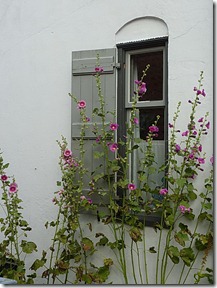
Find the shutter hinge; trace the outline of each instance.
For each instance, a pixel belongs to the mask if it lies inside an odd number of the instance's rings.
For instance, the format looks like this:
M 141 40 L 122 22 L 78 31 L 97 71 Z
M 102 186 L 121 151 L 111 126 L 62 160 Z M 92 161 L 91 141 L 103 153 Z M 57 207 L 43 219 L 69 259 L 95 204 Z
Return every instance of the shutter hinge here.
M 121 67 L 121 64 L 120 63 L 116 63 L 114 66 L 115 67 L 118 69 L 122 68 Z

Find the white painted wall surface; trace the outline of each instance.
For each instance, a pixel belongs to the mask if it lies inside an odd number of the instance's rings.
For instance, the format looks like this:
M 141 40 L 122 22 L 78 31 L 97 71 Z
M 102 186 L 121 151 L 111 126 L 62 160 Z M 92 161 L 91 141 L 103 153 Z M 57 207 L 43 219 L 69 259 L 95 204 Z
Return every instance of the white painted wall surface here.
M 169 88 L 169 114 L 173 115 L 177 102 L 182 99 L 185 112 L 189 107 L 186 102 L 192 95 L 192 89 L 197 83 L 200 71 L 204 70 L 204 86 L 207 96 L 201 109 L 201 115 L 206 111 L 210 111 L 210 119 L 212 119 L 213 101 L 213 21 L 212 16 L 213 2 L 208 0 L 116 0 L 0 0 L 0 145 L 5 161 L 10 163 L 9 174 L 15 175 L 19 188 L 19 192 L 23 200 L 24 214 L 33 229 L 31 236 L 38 246 L 40 255 L 41 249 L 48 248 L 50 237 L 43 224 L 54 217 L 56 209 L 52 203 L 53 192 L 57 190 L 56 181 L 60 179 L 60 172 L 58 166 L 59 150 L 56 141 L 63 135 L 70 141 L 71 122 L 69 93 L 71 89 L 71 51 L 76 50 L 86 50 L 98 48 L 113 48 L 120 39 L 117 33 L 125 24 L 137 18 L 148 16 L 160 18 L 167 24 L 169 36 Z M 213 126 L 211 125 L 210 133 L 204 147 L 208 158 L 212 155 L 212 132 Z M 134 40 L 141 40 L 141 27 L 133 27 L 134 35 Z M 115 270 L 112 278 L 113 283 L 124 283 Z M 150 241 L 153 245 L 152 229 L 149 227 Z M 185 118 L 179 127 L 185 129 Z M 126 42 L 128 32 L 121 35 Z

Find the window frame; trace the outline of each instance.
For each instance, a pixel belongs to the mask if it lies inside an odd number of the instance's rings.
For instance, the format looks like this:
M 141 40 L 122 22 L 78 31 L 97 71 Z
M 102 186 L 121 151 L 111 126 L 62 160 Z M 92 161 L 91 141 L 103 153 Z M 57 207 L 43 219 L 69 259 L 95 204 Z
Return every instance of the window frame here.
M 119 123 L 119 127 L 117 135 L 117 139 L 124 140 L 122 135 L 126 135 L 126 125 L 121 125 L 127 122 L 127 112 L 131 107 L 130 97 L 129 92 L 130 94 L 129 72 L 131 71 L 126 71 L 127 65 L 126 61 L 129 61 L 130 55 L 134 55 L 138 53 L 151 52 L 162 50 L 163 52 L 163 99 L 155 101 L 142 101 L 137 104 L 137 108 L 164 108 L 164 122 L 165 120 L 164 128 L 165 156 L 165 160 L 167 159 L 168 149 L 168 82 L 168 37 L 161 37 L 157 38 L 140 41 L 117 44 L 117 55 L 119 64 L 119 68 L 117 72 L 117 122 Z M 150 215 L 145 215 L 143 213 L 138 217 L 143 223 L 145 218 L 145 226 L 154 226 L 158 221 L 158 224 L 162 216 L 154 214 Z M 118 202 L 120 206 L 122 202 L 123 195 L 126 195 L 126 190 L 122 189 L 117 189 Z M 124 147 L 120 147 L 119 150 L 120 155 L 124 156 L 125 152 Z

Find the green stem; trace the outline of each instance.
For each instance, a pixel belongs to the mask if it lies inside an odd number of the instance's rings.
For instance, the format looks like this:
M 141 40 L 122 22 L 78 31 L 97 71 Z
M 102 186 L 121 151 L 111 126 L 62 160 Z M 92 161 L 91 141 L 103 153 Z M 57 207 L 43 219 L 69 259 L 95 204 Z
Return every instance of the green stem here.
M 147 284 L 149 283 L 148 274 L 147 260 L 146 249 L 146 244 L 145 229 L 145 218 L 144 216 L 144 221 L 143 236 L 143 248 L 144 262 L 145 268 L 146 284 Z
M 133 240 L 131 240 L 131 249 L 130 247 L 131 255 L 131 260 L 133 272 L 133 276 L 134 278 L 135 284 L 138 284 L 137 281 L 135 273 L 134 259 L 133 252 Z
M 137 256 L 138 258 L 138 264 L 140 279 L 142 285 L 143 283 L 143 279 L 141 269 L 141 263 L 140 259 L 138 245 L 136 241 Z M 147 270 L 147 267 L 144 268 Z M 147 271 L 146 272 L 147 274 Z

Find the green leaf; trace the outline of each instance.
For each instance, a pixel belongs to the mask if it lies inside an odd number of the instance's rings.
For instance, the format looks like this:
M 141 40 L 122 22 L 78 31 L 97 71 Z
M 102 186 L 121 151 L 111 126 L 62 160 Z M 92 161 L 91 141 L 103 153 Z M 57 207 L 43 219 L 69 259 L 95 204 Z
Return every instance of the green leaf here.
M 105 282 L 107 279 L 110 273 L 109 268 L 108 266 L 102 266 L 104 267 L 100 267 L 98 271 L 98 275 L 100 282 L 101 283 Z
M 57 186 L 61 186 L 61 181 L 57 181 Z
M 185 241 L 189 241 L 189 238 L 187 234 L 182 231 L 180 231 L 174 235 L 174 237 L 176 241 L 177 242 L 182 246 L 184 247 L 185 245 Z
M 194 200 L 197 199 L 197 194 L 194 192 L 193 191 L 189 191 L 188 194 L 190 200 Z
M 94 245 L 92 241 L 88 238 L 84 237 L 83 239 L 82 237 L 81 244 L 82 246 L 84 251 L 90 251 L 94 249 Z
M 206 249 L 207 247 L 207 243 L 204 244 L 201 240 L 202 239 L 198 239 L 198 237 L 195 241 L 195 246 L 198 251 L 202 251 Z
M 30 270 L 34 270 L 35 271 L 40 268 L 43 267 L 46 261 L 47 260 L 42 260 L 36 259 L 30 268 Z
M 109 266 L 113 265 L 113 260 L 110 258 L 105 258 L 104 260 L 104 264 L 105 266 Z
M 101 238 L 99 242 L 96 243 L 96 245 L 105 246 L 108 242 L 109 241 L 107 237 L 105 236 Z
M 10 164 L 9 163 L 5 163 L 7 164 L 4 164 L 2 168 L 3 170 L 8 168 Z
M 165 219 L 166 225 L 171 226 L 174 224 L 174 217 L 172 214 L 170 215 Z
M 24 240 L 22 240 L 21 245 L 22 251 L 25 253 L 29 254 L 33 252 L 33 251 L 37 251 L 37 247 L 35 243 L 33 242 L 28 242 Z
M 178 178 L 180 179 L 176 179 L 176 184 L 181 188 L 183 188 L 186 183 L 186 179 L 182 178 Z
M 184 248 L 181 250 L 180 251 L 180 256 L 184 263 L 189 267 L 191 264 L 191 263 L 195 258 L 194 252 L 192 248 L 188 247 L 190 248 Z
M 186 218 L 189 220 L 194 220 L 195 216 L 193 213 L 185 213 L 184 216 Z
M 130 229 L 129 234 L 131 238 L 134 242 L 141 241 L 142 241 L 142 235 L 140 229 L 136 228 L 138 227 L 134 227 Z
M 198 219 L 200 221 L 204 221 L 202 220 L 206 219 L 208 213 L 206 212 L 202 212 L 204 213 L 199 214 Z
M 150 247 L 149 250 L 150 253 L 157 253 L 157 251 L 156 251 L 154 246 L 152 247 Z
M 173 263 L 178 264 L 179 262 L 179 258 L 180 254 L 178 248 L 174 246 L 170 246 L 167 251 L 168 254 Z
M 92 277 L 91 279 L 90 275 L 86 274 L 84 274 L 82 275 L 82 279 L 85 283 L 86 284 L 91 284 L 92 282 Z
M 137 149 L 141 146 L 138 145 L 134 145 L 131 149 L 132 150 Z
M 97 159 L 102 158 L 104 156 L 104 152 L 100 152 L 96 151 L 94 153 L 94 158 Z
M 208 210 L 212 208 L 212 203 L 202 203 L 202 207 L 206 210 Z
M 113 172 L 115 172 L 119 171 L 121 167 L 117 165 L 112 165 L 112 167 L 111 167 Z

